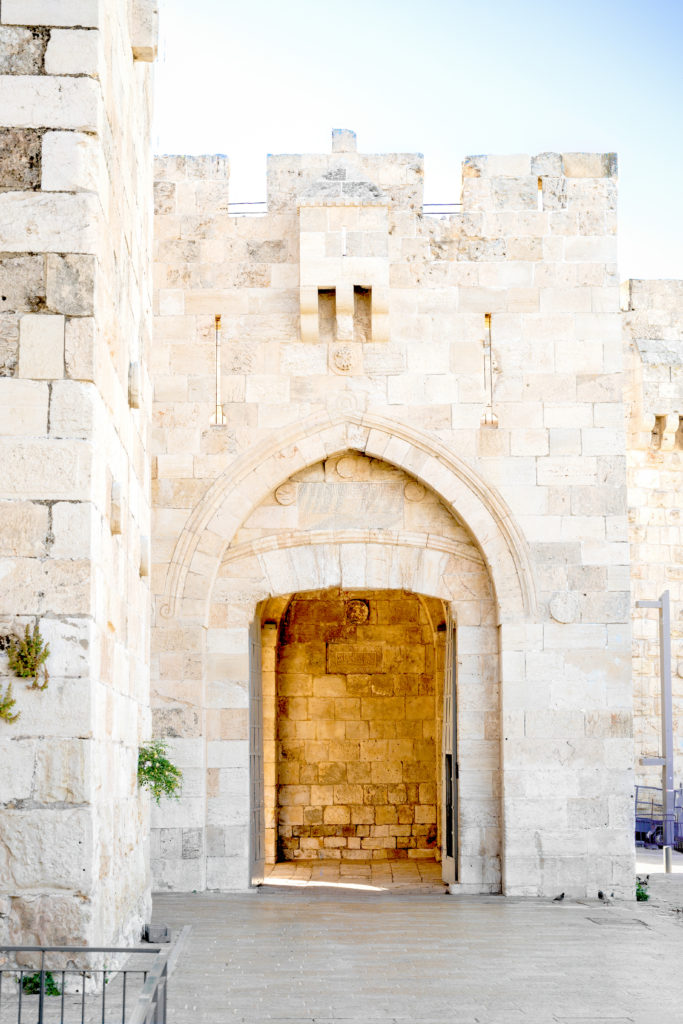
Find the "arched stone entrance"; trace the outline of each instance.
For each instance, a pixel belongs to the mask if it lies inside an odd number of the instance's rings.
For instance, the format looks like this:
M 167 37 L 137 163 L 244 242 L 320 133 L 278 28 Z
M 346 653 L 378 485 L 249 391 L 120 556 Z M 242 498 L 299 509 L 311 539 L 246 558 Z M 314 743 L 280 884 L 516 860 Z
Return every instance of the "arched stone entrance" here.
M 379 604 L 386 604 L 379 617 L 399 615 L 400 594 L 406 594 L 405 603 L 431 609 L 423 623 L 431 632 L 431 654 L 441 651 L 439 664 L 431 664 L 431 776 L 422 780 L 425 800 L 412 819 L 433 813 L 424 808 L 442 806 L 441 709 L 446 623 L 455 623 L 462 725 L 459 733 L 460 797 L 458 880 L 470 891 L 499 891 L 500 885 L 499 687 L 494 591 L 482 555 L 464 528 L 436 496 L 405 473 L 379 460 L 348 453 L 307 468 L 277 489 L 246 520 L 227 549 L 213 586 L 206 637 L 207 735 L 210 737 L 206 818 L 213 846 L 207 849 L 206 870 L 208 887 L 234 888 L 239 870 L 244 884 L 249 876 L 245 858 L 250 834 L 249 806 L 255 804 L 255 774 L 264 771 L 266 853 L 272 859 L 276 848 L 276 808 L 284 806 L 277 788 L 301 785 L 285 781 L 286 772 L 279 765 L 283 737 L 276 733 L 277 655 L 289 638 L 283 626 L 294 597 L 310 609 L 309 620 L 324 617 L 331 592 L 343 600 L 368 600 L 374 620 Z M 429 846 L 418 844 L 430 828 L 418 828 L 407 836 L 389 835 L 408 822 L 358 821 L 356 825 L 373 825 L 373 835 L 315 835 L 313 825 L 333 825 L 326 817 L 369 817 L 360 807 L 359 790 L 336 790 L 333 783 L 302 783 L 302 790 L 286 789 L 287 798 L 309 802 L 283 812 L 289 819 L 279 837 L 281 854 L 284 840 L 309 839 L 308 849 L 318 848 L 317 839 L 368 841 L 359 849 L 398 849 L 389 839 L 416 840 L 402 849 L 441 851 L 436 831 Z M 324 719 L 325 696 L 313 694 L 313 686 L 347 685 L 348 673 L 331 672 L 329 636 L 306 670 L 287 682 L 312 690 L 297 696 L 301 702 L 295 713 L 307 716 L 299 731 L 322 737 L 313 741 L 318 763 L 308 765 L 309 775 L 345 773 L 347 782 L 336 785 L 372 786 L 372 768 L 360 757 L 360 740 L 341 740 L 336 752 L 347 750 L 352 767 L 340 757 L 332 757 L 321 732 L 339 732 L 339 725 Z M 395 688 L 415 686 L 415 695 L 399 691 L 395 703 L 374 710 L 366 697 L 365 711 L 406 715 L 421 707 L 420 680 L 410 678 L 410 643 L 403 646 L 402 659 L 379 655 L 392 667 L 375 684 Z M 247 738 L 249 691 L 255 696 L 254 664 L 241 654 L 257 617 L 262 628 L 260 662 L 263 665 L 263 730 L 253 719 Z M 393 765 L 397 786 L 406 782 L 399 746 L 407 762 L 414 760 L 406 742 L 401 748 L 396 734 L 396 720 L 368 740 L 393 731 L 395 745 L 384 752 Z M 339 700 L 357 701 L 358 711 L 349 727 L 359 731 L 369 726 L 361 713 L 360 693 Z M 352 672 L 351 687 L 372 689 L 371 672 Z M 333 786 L 330 803 L 313 800 L 310 787 Z M 383 789 L 379 818 L 394 818 L 393 807 Z M 369 774 L 369 781 L 348 783 L 348 771 Z M 304 810 L 323 821 L 303 823 Z M 411 822 L 413 826 L 439 825 L 439 820 Z M 321 843 L 317 855 L 339 848 Z M 287 834 L 290 826 L 307 831 L 306 835 Z M 427 804 L 428 786 L 434 787 L 434 803 Z M 369 634 L 384 624 L 377 622 L 366 628 Z M 332 633 L 337 626 L 329 621 L 322 627 Z M 405 767 L 418 775 L 428 769 Z M 401 623 L 391 634 L 397 643 Z M 262 744 L 263 761 L 253 744 Z
M 350 419 L 282 449 L 257 470 L 242 468 L 231 481 L 218 480 L 189 519 L 168 570 L 155 639 L 159 648 L 180 646 L 202 662 L 201 698 L 196 684 L 177 688 L 197 709 L 177 714 L 192 717 L 197 741 L 178 741 L 187 770 L 197 782 L 198 796 L 188 799 L 200 853 L 193 864 L 179 866 L 157 859 L 157 885 L 172 888 L 240 889 L 249 884 L 250 780 L 258 777 L 250 737 L 250 626 L 263 614 L 264 602 L 286 602 L 292 594 L 331 589 L 405 591 L 441 601 L 456 625 L 460 723 L 459 744 L 460 778 L 459 882 L 467 891 L 500 891 L 504 807 L 502 803 L 500 722 L 503 711 L 499 654 L 502 630 L 508 628 L 507 658 L 513 687 L 519 662 L 509 656 L 530 642 L 525 620 L 533 607 L 533 585 L 525 573 L 526 551 L 511 518 L 493 492 L 489 508 L 482 499 L 488 490 L 468 469 L 453 464 L 452 457 L 405 440 Z M 457 495 L 487 541 L 486 555 L 451 503 Z M 335 452 L 283 478 L 283 469 L 322 450 Z M 420 477 L 399 467 L 401 462 L 420 466 Z M 163 829 L 170 818 L 157 813 L 154 824 Z M 428 485 L 437 479 L 451 500 Z M 375 447 L 387 453 L 386 458 L 368 454 Z

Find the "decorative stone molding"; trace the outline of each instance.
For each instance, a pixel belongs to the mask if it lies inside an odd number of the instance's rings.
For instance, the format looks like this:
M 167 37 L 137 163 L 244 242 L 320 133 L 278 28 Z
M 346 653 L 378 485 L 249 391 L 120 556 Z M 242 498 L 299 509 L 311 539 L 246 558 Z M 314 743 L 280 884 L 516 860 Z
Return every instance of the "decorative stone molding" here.
M 333 350 L 332 359 L 335 369 L 345 373 L 351 371 L 353 364 L 353 354 L 350 346 L 344 345 Z
M 425 488 L 422 485 L 415 481 L 409 481 L 405 484 L 404 491 L 404 495 L 407 501 L 414 502 L 420 502 L 424 499 L 426 492 Z
M 352 599 L 347 602 L 345 608 L 345 615 L 348 622 L 356 624 L 361 624 L 368 621 L 370 610 L 368 601 L 361 599 Z
M 274 495 L 277 502 L 282 506 L 287 506 L 292 505 L 296 501 L 297 491 L 296 484 L 290 482 L 286 482 L 276 489 Z
M 549 604 L 549 608 L 550 614 L 554 620 L 560 623 L 567 624 L 575 622 L 578 616 L 578 602 L 576 596 L 571 593 L 562 593 L 558 592 L 551 597 Z
M 316 417 L 281 434 L 278 443 L 264 443 L 235 459 L 212 485 L 190 515 L 174 547 L 159 611 L 164 619 L 178 614 L 188 578 L 192 579 L 191 607 L 198 610 L 198 602 L 207 603 L 214 570 L 209 570 L 207 553 L 198 549 L 206 530 L 216 538 L 214 558 L 218 561 L 245 517 L 245 510 L 252 509 L 293 474 L 317 462 L 346 451 L 357 451 L 404 469 L 434 491 L 463 521 L 481 546 L 495 586 L 500 622 L 529 620 L 536 617 L 535 585 L 527 543 L 503 497 L 480 477 L 474 469 L 431 435 L 375 416 L 348 413 L 334 422 L 329 416 Z

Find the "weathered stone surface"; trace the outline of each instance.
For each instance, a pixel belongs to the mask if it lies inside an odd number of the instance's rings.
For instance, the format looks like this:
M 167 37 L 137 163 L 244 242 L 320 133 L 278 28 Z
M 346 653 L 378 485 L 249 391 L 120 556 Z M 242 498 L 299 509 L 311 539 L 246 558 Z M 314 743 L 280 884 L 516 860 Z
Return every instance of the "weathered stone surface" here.
M 130 4 L 124 0 L 103 4 L 98 0 L 9 0 L 0 4 L 1 67 L 0 248 L 0 601 L 4 629 L 21 629 L 37 620 L 50 647 L 48 689 L 40 692 L 15 684 L 21 727 L 5 733 L 24 738 L 27 753 L 13 752 L 14 770 L 3 773 L 2 797 L 10 800 L 12 821 L 3 816 L 0 873 L 11 903 L 8 931 L 18 940 L 116 944 L 135 941 L 148 914 L 149 875 L 143 838 L 149 826 L 148 800 L 139 799 L 135 785 L 136 748 L 152 732 L 148 699 L 148 584 L 141 574 L 143 538 L 149 535 L 147 360 L 150 351 L 148 233 L 139 199 L 151 192 L 147 78 L 125 51 Z M 122 483 L 122 533 L 112 538 L 108 516 L 113 477 Z M 140 409 L 129 408 L 127 387 L 129 362 L 140 364 Z M 0 679 L 7 679 L 7 658 L 0 653 Z M 95 288 L 95 258 L 104 276 Z M 97 131 L 106 118 L 106 137 Z
M 45 72 L 52 75 L 97 75 L 99 67 L 99 48 L 101 44 L 100 33 L 96 31 L 76 29 L 68 30 L 53 29 L 50 33 L 50 37 L 45 54 Z
M 155 60 L 157 53 L 159 27 L 158 23 L 159 19 L 158 0 L 132 0 L 130 12 L 130 36 L 134 59 L 138 61 L 151 62 Z
M 97 27 L 99 20 L 99 0 L 4 0 L 1 17 L 4 24 L 61 26 L 68 27 L 74 26 Z
M 45 29 L 38 28 L 30 29 L 18 27 L 0 25 L 0 74 L 8 74 L 31 75 L 39 74 L 43 69 L 43 62 L 48 35 Z
M 47 132 L 43 135 L 42 150 L 42 173 L 41 186 L 44 191 L 79 191 L 95 192 L 103 181 L 101 156 L 94 138 L 81 132 Z
M 19 346 L 19 317 L 15 314 L 0 313 L 0 377 L 14 375 L 18 364 Z
M 71 894 L 52 893 L 45 895 L 28 894 L 24 896 L 15 896 L 12 900 L 9 921 L 8 942 L 15 944 L 25 944 L 84 945 L 88 943 L 91 933 L 93 908 L 88 899 L 81 893 Z
M 0 260 L 0 308 L 2 312 L 33 312 L 45 307 L 45 262 L 43 256 L 2 256 Z
M 20 501 L 14 502 L 0 501 L 0 549 L 3 556 L 30 557 L 41 557 L 46 553 L 48 540 L 48 508 L 44 505 Z
M 64 356 L 66 373 L 70 378 L 91 381 L 95 379 L 96 340 L 95 335 L 95 321 L 91 318 L 67 318 L 65 328 Z
M 96 261 L 95 256 L 50 253 L 47 257 L 46 290 L 46 300 L 48 308 L 53 311 L 73 316 L 90 316 L 94 312 Z
M 3 845 L 0 851 L 0 863 L 4 877 L 15 892 L 30 891 L 40 886 L 46 873 L 51 878 L 53 889 L 84 891 L 92 884 L 92 864 L 87 852 L 91 841 L 91 823 L 86 809 L 60 810 L 6 810 L 3 815 Z M 50 829 L 50 843 L 46 845 L 40 840 L 43 829 Z
M 36 379 L 49 379 L 62 378 L 64 374 L 64 317 L 56 315 L 26 314 L 20 320 L 20 341 L 19 376 Z
M 93 253 L 97 251 L 98 240 L 99 208 L 92 195 L 26 193 L 7 192 L 0 195 L 0 250 L 7 252 L 58 252 Z
M 602 154 L 584 153 L 563 153 L 562 157 L 563 173 L 570 178 L 590 178 L 617 177 L 617 157 L 615 153 Z
M 24 128 L 57 128 L 96 132 L 99 127 L 100 107 L 96 83 L 87 77 L 68 77 L 15 75 L 0 77 L 0 107 L 5 125 Z
M 32 436 L 44 436 L 47 431 L 48 405 L 49 397 L 47 384 L 34 381 L 5 379 L 0 379 L 0 433 L 5 435 Z
M 18 191 L 36 189 L 40 188 L 41 170 L 41 133 L 31 129 L 9 128 L 0 130 L 0 191 L 14 190 Z

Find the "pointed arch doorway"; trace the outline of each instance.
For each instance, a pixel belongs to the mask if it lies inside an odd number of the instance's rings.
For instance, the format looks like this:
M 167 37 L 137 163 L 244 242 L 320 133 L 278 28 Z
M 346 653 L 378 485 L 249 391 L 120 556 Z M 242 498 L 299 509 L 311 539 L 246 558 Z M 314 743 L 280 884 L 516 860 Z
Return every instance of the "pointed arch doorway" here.
M 250 881 L 257 886 L 276 863 L 303 866 L 338 867 L 349 878 L 361 871 L 390 870 L 401 878 L 436 877 L 435 864 L 444 884 L 458 881 L 458 789 L 456 629 L 446 602 L 403 590 L 332 589 L 299 593 L 261 603 L 252 625 L 250 668 Z

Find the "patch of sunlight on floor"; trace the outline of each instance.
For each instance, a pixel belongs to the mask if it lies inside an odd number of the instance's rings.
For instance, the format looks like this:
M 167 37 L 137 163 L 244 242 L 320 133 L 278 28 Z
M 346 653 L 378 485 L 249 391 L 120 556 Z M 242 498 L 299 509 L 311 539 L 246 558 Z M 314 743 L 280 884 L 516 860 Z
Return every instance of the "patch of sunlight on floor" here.
M 267 885 L 281 887 L 286 886 L 291 887 L 308 888 L 317 887 L 337 889 L 363 890 L 377 892 L 388 891 L 386 887 L 366 884 L 358 882 L 322 881 L 300 878 L 269 877 L 264 878 L 262 885 Z

